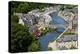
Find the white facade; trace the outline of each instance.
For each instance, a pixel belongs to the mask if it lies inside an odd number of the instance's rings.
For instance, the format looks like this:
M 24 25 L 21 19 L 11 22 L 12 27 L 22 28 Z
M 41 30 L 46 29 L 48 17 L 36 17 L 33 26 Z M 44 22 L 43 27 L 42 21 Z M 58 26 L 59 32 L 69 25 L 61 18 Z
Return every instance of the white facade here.
M 19 21 L 19 25 L 20 24 L 24 25 L 24 23 L 22 19 L 20 17 Z
M 78 46 L 77 45 L 77 41 L 72 41 L 68 42 L 59 42 L 61 43 L 57 42 L 57 46 L 58 48 L 67 47 L 65 48 L 70 49 L 73 45 L 76 49 Z

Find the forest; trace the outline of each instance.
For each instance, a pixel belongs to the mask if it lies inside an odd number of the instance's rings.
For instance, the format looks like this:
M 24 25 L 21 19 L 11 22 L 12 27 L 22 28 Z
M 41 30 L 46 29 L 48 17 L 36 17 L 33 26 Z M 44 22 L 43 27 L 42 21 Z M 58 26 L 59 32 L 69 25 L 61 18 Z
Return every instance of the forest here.
M 16 2 L 12 1 L 14 2 L 9 2 L 9 8 L 10 8 L 9 12 L 10 16 L 9 14 L 11 23 L 10 25 L 11 27 L 10 32 L 11 30 L 11 36 L 10 34 L 11 38 L 10 42 L 11 44 L 9 45 L 11 45 L 9 49 L 11 50 L 9 51 L 13 53 L 16 52 L 24 52 L 35 51 L 39 51 L 40 49 L 39 42 L 35 39 L 33 35 L 29 33 L 29 28 L 26 26 L 24 26 L 20 24 L 18 24 L 19 20 L 18 16 L 14 15 L 15 11 L 17 13 L 26 13 L 34 9 L 38 9 L 36 8 L 41 9 L 47 5 L 42 4 L 30 3 L 20 2 Z

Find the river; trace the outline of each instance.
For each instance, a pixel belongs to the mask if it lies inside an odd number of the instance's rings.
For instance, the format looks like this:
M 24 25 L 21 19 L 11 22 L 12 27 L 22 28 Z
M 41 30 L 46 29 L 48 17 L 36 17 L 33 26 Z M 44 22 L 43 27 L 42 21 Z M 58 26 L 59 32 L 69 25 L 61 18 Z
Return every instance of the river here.
M 52 18 L 52 22 L 50 23 L 54 25 L 58 26 L 57 28 L 54 32 L 48 33 L 44 36 L 40 37 L 40 39 L 38 40 L 40 44 L 40 47 L 42 51 L 47 51 L 48 49 L 48 43 L 51 41 L 53 41 L 65 30 L 63 26 L 62 28 L 61 26 L 59 28 L 58 24 L 59 25 L 65 26 L 67 23 L 66 21 L 59 16 L 58 17 L 57 13 L 51 13 L 50 15 Z

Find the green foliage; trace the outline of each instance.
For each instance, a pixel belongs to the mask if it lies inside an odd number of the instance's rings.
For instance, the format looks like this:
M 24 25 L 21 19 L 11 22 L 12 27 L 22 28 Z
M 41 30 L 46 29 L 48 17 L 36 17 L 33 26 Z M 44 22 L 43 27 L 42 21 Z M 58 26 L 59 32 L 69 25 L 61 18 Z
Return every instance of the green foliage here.
M 63 11 L 65 9 L 63 5 L 61 5 L 63 6 L 59 9 Z
M 52 51 L 52 48 L 50 47 L 49 46 L 48 50 Z
M 45 7 L 49 6 L 49 4 L 45 4 L 35 3 L 31 2 L 33 3 L 23 2 L 11 1 L 13 2 L 10 2 L 11 14 L 15 13 L 13 12 L 20 13 L 26 13 L 32 10 L 36 9 L 40 9 L 40 11 L 44 11 L 42 9 Z
M 14 15 L 12 15 L 11 18 L 11 22 L 16 23 L 18 23 L 19 19 L 18 16 Z
M 29 10 L 29 4 L 27 3 L 22 3 L 20 4 L 19 4 L 18 8 L 15 10 L 19 13 L 27 13 Z
M 74 35 L 76 33 L 65 32 L 64 35 Z
M 29 28 L 26 26 L 24 26 L 20 24 L 18 24 L 19 18 L 16 16 L 12 15 L 11 18 L 11 52 L 27 52 L 28 51 L 28 47 L 35 41 L 36 41 L 33 35 L 29 33 Z
M 35 41 L 35 38 L 28 32 L 28 28 L 23 26 L 19 24 L 13 24 L 11 28 L 11 51 L 14 52 L 22 52 L 27 51 L 29 45 L 34 41 Z
M 65 9 L 66 8 L 68 9 L 72 9 L 77 6 L 75 5 L 66 5 Z
M 67 6 L 63 5 L 62 5 L 60 9 L 61 10 L 63 11 L 65 9 L 72 9 L 77 6 L 75 5 L 65 5 Z
M 9 2 L 10 7 L 9 8 L 11 9 L 11 13 L 12 15 L 15 11 L 16 13 L 16 10 L 18 7 L 20 3 L 18 1 L 17 3 L 13 1 L 11 2 Z
M 34 42 L 29 46 L 28 51 L 33 51 L 31 52 L 35 51 L 39 51 L 40 49 L 39 44 L 36 40 L 36 42 Z

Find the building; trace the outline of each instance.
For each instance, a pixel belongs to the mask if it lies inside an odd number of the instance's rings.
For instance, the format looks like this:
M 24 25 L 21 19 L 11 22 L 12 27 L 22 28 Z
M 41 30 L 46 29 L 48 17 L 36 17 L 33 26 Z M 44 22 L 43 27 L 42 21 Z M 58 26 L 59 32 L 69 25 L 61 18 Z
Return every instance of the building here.
M 64 35 L 64 36 L 57 40 L 56 41 L 58 50 L 59 49 L 71 49 L 72 45 L 74 48 L 72 49 L 78 48 L 78 39 L 77 35 Z

